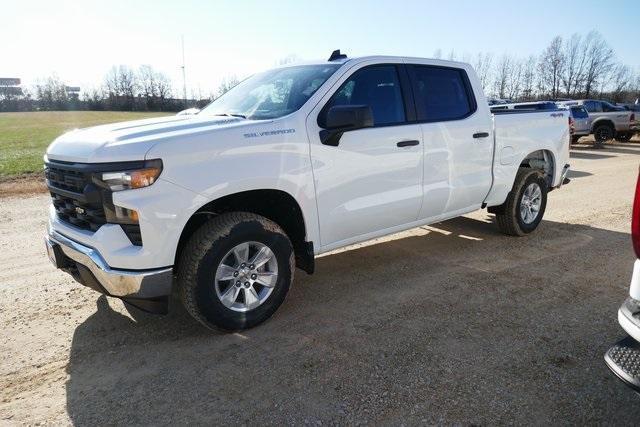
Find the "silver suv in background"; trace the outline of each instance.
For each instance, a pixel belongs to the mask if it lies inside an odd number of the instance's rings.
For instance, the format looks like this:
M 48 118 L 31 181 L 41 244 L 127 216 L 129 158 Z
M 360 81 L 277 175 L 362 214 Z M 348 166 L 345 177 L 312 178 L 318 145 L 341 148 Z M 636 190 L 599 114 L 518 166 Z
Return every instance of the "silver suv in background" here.
M 575 106 L 583 106 L 589 114 L 591 121 L 591 133 L 593 134 L 597 144 L 601 144 L 614 138 L 621 142 L 628 142 L 637 130 L 636 117 L 634 111 L 629 111 L 605 101 L 599 100 L 586 99 L 586 100 L 568 101 L 557 103 L 568 107 Z

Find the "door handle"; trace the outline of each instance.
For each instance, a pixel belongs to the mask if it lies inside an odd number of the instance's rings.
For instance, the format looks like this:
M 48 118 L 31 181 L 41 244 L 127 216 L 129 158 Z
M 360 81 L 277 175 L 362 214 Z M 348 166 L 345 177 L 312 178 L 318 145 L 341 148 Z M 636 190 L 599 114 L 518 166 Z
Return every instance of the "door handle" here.
M 489 133 L 487 132 L 478 132 L 473 134 L 473 138 L 484 138 L 489 137 Z
M 417 140 L 408 140 L 404 141 L 401 141 L 396 144 L 398 148 L 399 147 L 403 147 L 414 146 L 419 145 L 420 142 Z

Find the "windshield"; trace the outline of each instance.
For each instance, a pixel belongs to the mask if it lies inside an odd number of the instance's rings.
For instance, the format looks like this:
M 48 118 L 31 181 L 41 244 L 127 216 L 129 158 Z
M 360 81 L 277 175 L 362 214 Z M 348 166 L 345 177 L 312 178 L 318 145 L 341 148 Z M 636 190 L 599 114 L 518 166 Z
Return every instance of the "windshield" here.
M 298 66 L 269 70 L 250 77 L 239 84 L 203 109 L 200 114 L 215 115 L 235 115 L 255 120 L 266 119 L 272 119 L 284 116 L 298 110 L 335 71 L 339 68 L 341 64 L 326 64 L 322 65 L 314 65 Z

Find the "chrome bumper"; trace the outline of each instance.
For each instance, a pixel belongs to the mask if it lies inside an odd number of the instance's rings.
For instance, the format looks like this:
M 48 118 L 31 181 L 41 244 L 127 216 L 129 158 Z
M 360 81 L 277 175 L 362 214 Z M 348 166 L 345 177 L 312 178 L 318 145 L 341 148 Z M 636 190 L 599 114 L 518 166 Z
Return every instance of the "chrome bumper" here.
M 624 330 L 637 341 L 640 341 L 640 302 L 630 297 L 625 300 L 618 312 L 618 319 L 619 323 Z
M 50 232 L 45 238 L 46 244 L 50 247 L 58 245 L 65 258 L 64 265 L 55 265 L 59 268 L 72 274 L 77 281 L 94 289 L 113 297 L 139 299 L 151 299 L 171 295 L 173 273 L 173 269 L 169 267 L 159 269 L 139 271 L 114 269 L 108 266 L 97 250 L 78 243 L 54 231 Z M 99 285 L 96 289 L 95 283 Z

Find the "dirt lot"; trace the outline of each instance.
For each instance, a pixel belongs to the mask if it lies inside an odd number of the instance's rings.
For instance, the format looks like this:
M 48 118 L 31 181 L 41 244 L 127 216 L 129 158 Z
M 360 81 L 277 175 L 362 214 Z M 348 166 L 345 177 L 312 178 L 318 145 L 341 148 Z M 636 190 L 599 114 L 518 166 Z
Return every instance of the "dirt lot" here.
M 628 233 L 633 192 L 640 156 L 640 144 L 617 144 L 602 150 L 580 147 L 572 152 L 572 184 L 550 195 L 546 219 L 537 233 L 525 238 L 509 238 L 498 234 L 490 216 L 484 212 L 422 228 L 320 258 L 314 277 L 299 273 L 287 301 L 271 321 L 248 332 L 227 335 L 209 332 L 190 319 L 178 306 L 166 318 L 128 312 L 120 301 L 103 298 L 50 267 L 42 243 L 47 195 L 0 199 L 0 375 L 0 423 L 161 424 L 192 422 L 200 424 L 365 423 L 392 424 L 475 423 L 526 424 L 637 423 L 640 416 L 639 398 L 615 379 L 603 364 L 603 352 L 623 334 L 616 321 L 616 310 L 625 296 L 634 258 Z

